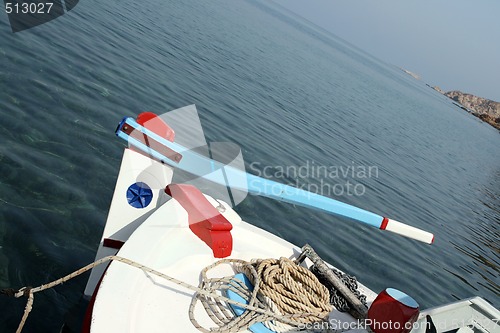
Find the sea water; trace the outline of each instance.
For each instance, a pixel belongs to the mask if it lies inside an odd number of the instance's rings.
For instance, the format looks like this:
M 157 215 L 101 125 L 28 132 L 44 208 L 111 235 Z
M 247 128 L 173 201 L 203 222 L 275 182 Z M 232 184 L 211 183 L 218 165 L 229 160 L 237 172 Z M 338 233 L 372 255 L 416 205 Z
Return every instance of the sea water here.
M 401 71 L 281 8 L 263 1 L 82 1 L 69 13 L 49 23 L 12 35 L 6 17 L 0 18 L 0 288 L 42 285 L 93 261 L 106 218 L 124 145 L 113 133 L 117 123 L 123 116 L 134 116 L 143 111 L 161 112 L 196 103 L 208 142 L 233 142 L 240 147 L 249 172 L 325 195 L 432 232 L 437 238 L 432 246 L 358 224 L 353 221 L 249 195 L 236 209 L 245 220 L 301 246 L 308 242 L 325 258 L 378 292 L 388 287 L 398 288 L 415 298 L 423 308 L 479 294 L 499 308 L 500 138 L 498 131 L 454 106 L 450 100 Z M 65 320 L 75 320 L 71 310 L 82 306 L 81 297 L 88 274 L 38 295 L 24 332 L 58 332 Z M 0 332 L 13 332 L 22 315 L 25 301 L 0 296 Z

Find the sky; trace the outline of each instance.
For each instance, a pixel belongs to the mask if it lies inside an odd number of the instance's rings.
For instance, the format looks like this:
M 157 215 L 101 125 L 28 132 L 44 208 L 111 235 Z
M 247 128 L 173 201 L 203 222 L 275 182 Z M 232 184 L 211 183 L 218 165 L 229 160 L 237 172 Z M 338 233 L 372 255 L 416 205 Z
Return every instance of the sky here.
M 424 82 L 432 86 L 438 86 L 445 91 L 457 90 L 500 102 L 500 0 L 309 0 L 273 0 L 277 3 L 385 62 L 406 69 L 419 75 Z

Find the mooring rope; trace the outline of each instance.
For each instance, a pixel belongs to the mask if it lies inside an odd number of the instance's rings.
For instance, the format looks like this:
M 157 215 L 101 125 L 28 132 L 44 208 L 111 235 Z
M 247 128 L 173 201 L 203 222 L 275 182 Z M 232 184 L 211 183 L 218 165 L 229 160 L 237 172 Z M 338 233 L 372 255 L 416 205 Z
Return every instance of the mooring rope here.
M 200 289 L 223 295 L 227 290 L 231 290 L 244 299 L 248 299 L 248 305 L 263 309 L 266 313 L 246 311 L 240 316 L 235 318 L 234 314 L 228 310 L 226 305 L 218 298 L 211 298 L 197 293 L 190 304 L 189 317 L 194 326 L 204 333 L 213 332 L 224 333 L 237 332 L 248 328 L 256 322 L 261 322 L 275 332 L 289 332 L 292 328 L 296 329 L 306 323 L 326 321 L 333 307 L 329 303 L 329 292 L 309 270 L 296 264 L 288 258 L 283 257 L 279 259 L 255 259 L 250 262 L 234 259 L 223 259 L 203 269 L 201 275 Z M 241 281 L 231 276 L 222 278 L 207 278 L 208 272 L 218 266 L 230 263 L 237 272 L 242 272 L 247 276 L 254 287 L 253 292 Z M 194 317 L 194 310 L 198 301 L 202 304 L 208 315 L 219 327 L 208 329 L 202 327 Z
M 35 288 L 24 287 L 16 291 L 11 289 L 2 290 L 2 293 L 18 298 L 24 296 L 28 297 L 24 312 L 16 333 L 21 332 L 32 309 L 35 293 L 46 290 L 66 282 L 99 265 L 111 261 L 117 261 L 139 269 L 145 272 L 162 278 L 170 282 L 196 292 L 189 309 L 190 320 L 197 329 L 203 332 L 233 333 L 243 330 L 258 322 L 268 323 L 274 330 L 280 327 L 286 329 L 293 327 L 297 327 L 303 323 L 323 321 L 328 317 L 331 307 L 328 301 L 328 290 L 306 269 L 285 258 L 277 259 L 256 260 L 252 263 L 235 259 L 227 259 L 221 260 L 203 269 L 202 273 L 202 281 L 198 287 L 189 284 L 129 259 L 118 256 L 107 256 L 81 268 L 61 278 Z M 254 285 L 254 289 L 251 293 L 246 285 L 234 277 L 214 278 L 207 278 L 207 272 L 217 266 L 230 263 L 238 266 L 241 271 L 245 272 Z M 209 316 L 219 327 L 207 329 L 201 326 L 194 317 L 194 310 L 198 300 L 202 303 Z M 230 299 L 220 292 L 227 289 L 231 289 L 245 299 L 249 300 L 248 305 Z M 247 310 L 241 316 L 237 317 L 228 310 L 224 303 L 234 305 Z M 301 298 L 307 305 L 297 305 Z M 258 296 L 259 291 L 263 293 L 263 297 Z M 275 292 L 270 291 L 273 287 L 277 288 Z
M 261 294 L 273 302 L 281 313 L 310 313 L 310 315 L 302 317 L 298 320 L 302 323 L 308 323 L 326 320 L 333 307 L 329 304 L 329 293 L 327 288 L 305 267 L 298 265 L 288 258 L 282 257 L 279 259 L 260 259 L 252 261 L 252 265 L 257 271 L 258 281 L 252 280 L 253 284 L 259 284 Z

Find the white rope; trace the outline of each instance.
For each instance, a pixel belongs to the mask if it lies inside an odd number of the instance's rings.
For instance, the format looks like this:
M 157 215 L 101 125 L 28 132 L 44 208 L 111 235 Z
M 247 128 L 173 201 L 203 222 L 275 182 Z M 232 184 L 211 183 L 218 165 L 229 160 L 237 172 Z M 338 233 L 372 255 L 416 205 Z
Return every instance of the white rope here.
M 196 292 L 189 309 L 190 320 L 197 329 L 205 333 L 212 332 L 228 333 L 241 331 L 258 322 L 272 322 L 271 327 L 280 326 L 276 323 L 286 324 L 296 327 L 310 320 L 304 318 L 316 318 L 319 322 L 321 316 L 316 311 L 304 312 L 302 308 L 300 312 L 289 314 L 282 314 L 272 311 L 268 302 L 262 301 L 257 297 L 260 286 L 260 278 L 254 266 L 246 261 L 234 259 L 223 259 L 207 267 L 202 272 L 202 281 L 198 287 L 189 284 L 129 259 L 118 256 L 107 256 L 81 268 L 61 278 L 35 288 L 23 287 L 12 295 L 17 298 L 24 296 L 28 297 L 23 316 L 16 332 L 21 333 L 32 307 L 35 293 L 46 290 L 66 282 L 99 265 L 111 261 L 117 261 L 139 269 L 149 274 L 155 275 L 175 284 Z M 250 272 L 250 277 L 255 286 L 252 293 L 241 281 L 231 277 L 208 279 L 206 273 L 215 266 L 229 262 L 243 267 L 245 271 Z M 193 315 L 197 300 L 201 301 L 210 317 L 219 327 L 207 329 L 198 324 Z M 221 294 L 221 290 L 230 288 L 241 295 L 245 299 L 249 299 L 249 305 L 237 302 Z M 250 311 L 245 311 L 242 316 L 236 317 L 228 310 L 224 303 L 231 304 Z M 285 326 L 288 330 L 291 326 Z
M 202 270 L 200 284 L 198 288 L 217 295 L 217 297 L 207 297 L 199 293 L 195 294 L 189 309 L 189 317 L 194 326 L 202 332 L 230 333 L 248 329 L 254 323 L 261 322 L 275 332 L 288 332 L 294 330 L 306 323 L 325 321 L 333 308 L 329 303 L 329 292 L 310 271 L 303 267 L 297 265 L 287 258 L 255 260 L 251 262 L 235 259 L 226 259 L 220 260 Z M 248 301 L 248 306 L 260 309 L 264 312 L 252 311 L 246 311 L 238 317 L 228 310 L 228 305 L 223 303 L 224 296 L 229 289 Z M 219 278 L 208 278 L 208 272 L 218 266 L 229 263 L 236 272 L 243 272 L 250 280 L 254 287 L 253 291 L 249 290 L 243 282 L 232 276 Z M 193 315 L 198 301 L 202 304 L 211 320 L 218 326 L 208 329 L 201 326 Z

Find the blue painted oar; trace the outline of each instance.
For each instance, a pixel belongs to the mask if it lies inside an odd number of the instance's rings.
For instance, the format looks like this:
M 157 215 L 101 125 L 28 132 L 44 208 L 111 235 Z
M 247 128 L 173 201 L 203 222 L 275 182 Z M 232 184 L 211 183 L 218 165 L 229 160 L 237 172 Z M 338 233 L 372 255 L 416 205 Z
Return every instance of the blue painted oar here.
M 434 241 L 434 237 L 431 233 L 333 199 L 307 191 L 249 174 L 245 172 L 206 157 L 173 142 L 166 140 L 154 132 L 137 123 L 133 118 L 125 117 L 120 123 L 116 131 L 117 136 L 127 141 L 129 144 L 161 162 L 224 186 L 254 194 L 297 205 L 317 209 L 332 214 L 344 216 L 380 229 L 389 231 L 430 244 Z M 219 170 L 224 170 L 225 176 L 221 177 Z

